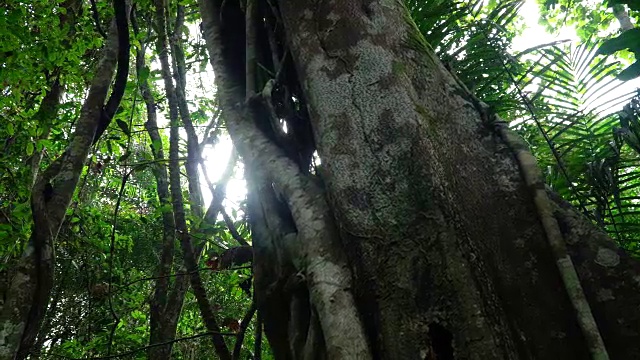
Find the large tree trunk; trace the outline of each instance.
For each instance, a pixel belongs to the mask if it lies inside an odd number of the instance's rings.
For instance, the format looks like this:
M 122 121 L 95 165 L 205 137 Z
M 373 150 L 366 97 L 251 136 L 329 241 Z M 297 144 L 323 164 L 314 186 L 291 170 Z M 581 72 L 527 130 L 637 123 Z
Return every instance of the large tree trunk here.
M 486 114 L 439 62 L 415 27 L 402 3 L 395 0 L 341 1 L 281 0 L 275 18 L 284 23 L 284 42 L 295 62 L 302 97 L 306 104 L 323 170 L 314 177 L 299 169 L 259 130 L 259 113 L 243 104 L 244 89 L 252 93 L 253 33 L 242 28 L 242 18 L 232 18 L 232 4 L 220 11 L 221 1 L 200 1 L 206 39 L 221 92 L 221 103 L 230 132 L 250 171 L 248 180 L 254 193 L 249 206 L 255 251 L 256 294 L 265 329 L 277 358 L 482 359 L 640 359 L 640 266 L 566 204 L 545 191 L 534 178 L 535 166 L 505 131 L 488 123 Z M 293 224 L 278 216 L 278 196 L 286 200 Z M 237 63 L 247 59 L 246 76 Z M 348 307 L 357 306 L 355 318 Z M 251 113 L 255 123 L 242 116 Z M 325 185 L 315 186 L 318 177 Z M 367 337 L 363 346 L 360 331 Z M 246 33 L 246 54 L 242 41 Z
M 403 6 L 395 1 L 363 2 L 360 7 L 338 2 L 319 7 L 310 1 L 283 2 L 281 8 L 297 67 L 309 101 L 318 149 L 324 165 L 328 195 L 356 276 L 355 286 L 361 312 L 372 337 L 374 352 L 386 358 L 422 358 L 431 346 L 437 355 L 452 350 L 456 358 L 549 358 L 578 359 L 588 357 L 588 347 L 581 334 L 537 212 L 514 157 L 481 123 L 481 116 L 460 93 L 460 88 L 428 48 L 423 48 Z M 611 242 L 600 242 L 600 251 L 575 250 L 587 257 L 579 260 L 582 279 L 612 358 L 627 359 L 640 357 L 638 296 L 639 282 L 631 280 L 639 266 L 620 254 Z M 596 262 L 599 251 L 620 259 L 609 265 Z M 569 231 L 585 231 L 585 224 L 573 223 Z M 594 246 L 595 236 L 582 242 L 583 247 Z M 627 345 L 615 346 L 625 337 Z

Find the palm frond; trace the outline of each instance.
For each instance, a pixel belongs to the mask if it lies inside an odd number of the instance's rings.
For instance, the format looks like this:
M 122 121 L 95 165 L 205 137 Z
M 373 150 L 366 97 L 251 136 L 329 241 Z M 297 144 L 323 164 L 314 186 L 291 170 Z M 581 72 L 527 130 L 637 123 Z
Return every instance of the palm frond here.
M 529 53 L 538 56 L 523 76 L 529 80 L 520 83 L 531 88 L 538 85 L 535 112 L 539 127 L 549 141 L 548 147 L 535 147 L 542 165 L 549 169 L 547 178 L 550 185 L 566 198 L 576 202 L 581 202 L 584 210 L 592 219 L 624 244 L 632 229 L 640 230 L 639 218 L 635 214 L 640 204 L 640 194 L 637 188 L 640 173 L 637 168 L 640 149 L 640 124 L 637 120 L 640 113 L 633 108 L 635 92 L 617 92 L 620 82 L 614 78 L 621 64 L 597 56 L 597 45 L 594 41 L 581 44 L 565 46 L 552 45 Z M 533 126 L 532 114 L 522 126 Z M 528 137 L 542 136 L 528 131 Z M 623 113 L 619 112 L 623 104 L 628 104 Z
M 617 114 L 624 104 L 629 104 L 635 93 L 621 93 L 616 90 L 620 84 L 615 78 L 621 64 L 597 56 L 597 43 L 589 41 L 579 44 L 557 42 L 535 47 L 513 55 L 508 51 L 511 41 L 515 35 L 512 25 L 522 4 L 521 0 L 489 2 L 490 6 L 481 0 L 433 0 L 427 1 L 407 0 L 407 5 L 418 27 L 441 59 L 477 96 L 490 105 L 504 118 L 515 119 L 515 127 L 532 147 L 542 167 L 547 169 L 547 182 L 558 192 L 576 205 L 595 222 L 624 244 L 625 240 L 640 233 L 640 191 L 636 186 L 640 180 L 640 172 L 637 167 L 640 150 L 640 103 L 626 106 L 624 112 Z

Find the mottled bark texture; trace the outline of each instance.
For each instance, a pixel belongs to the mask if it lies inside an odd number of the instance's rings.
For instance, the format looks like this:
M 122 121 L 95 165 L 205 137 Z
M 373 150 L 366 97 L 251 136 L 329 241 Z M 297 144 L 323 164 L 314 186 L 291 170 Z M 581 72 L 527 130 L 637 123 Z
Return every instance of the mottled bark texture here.
M 622 32 L 629 30 L 634 28 L 634 26 L 630 19 L 629 15 L 624 5 L 620 4 L 612 6 L 613 13 L 620 25 L 620 28 Z
M 218 85 L 220 102 L 228 130 L 249 171 L 251 185 L 265 189 L 249 211 L 253 226 L 257 222 L 265 230 L 254 233 L 253 239 L 256 255 L 254 259 L 272 259 L 272 269 L 267 269 L 269 263 L 254 266 L 258 309 L 265 315 L 265 331 L 275 345 L 274 351 L 281 358 L 299 358 L 324 354 L 331 359 L 347 359 L 370 358 L 369 351 L 351 290 L 351 275 L 341 248 L 331 212 L 320 185 L 304 172 L 304 167 L 297 163 L 267 136 L 267 130 L 258 128 L 266 110 L 252 104 L 256 102 L 251 94 L 261 93 L 260 89 L 252 88 L 256 74 L 244 71 L 258 68 L 249 63 L 264 54 L 263 43 L 257 44 L 251 36 L 245 38 L 244 14 L 238 3 L 218 1 L 199 0 L 205 38 Z M 282 316 L 280 323 L 276 317 L 268 327 L 266 318 L 271 312 L 267 305 L 273 305 Z M 298 274 L 282 272 L 292 266 Z M 286 337 L 275 340 L 275 332 Z M 282 331 L 285 326 L 293 328 L 290 332 Z M 273 300 L 282 295 L 280 304 Z M 271 101 L 271 96 L 266 96 L 266 101 Z
M 424 358 L 434 353 L 443 358 L 470 359 L 583 359 L 589 356 L 535 208 L 512 153 L 482 124 L 480 115 L 421 38 L 400 1 L 280 1 L 280 9 L 290 46 L 310 111 L 328 197 L 354 272 L 356 299 L 375 357 L 390 359 Z M 562 219 L 579 275 L 609 353 L 612 359 L 640 358 L 639 264 L 621 253 L 610 240 L 595 231 L 570 209 L 563 209 L 555 215 Z
M 547 237 L 550 228 L 565 235 L 587 298 L 612 359 L 640 358 L 638 295 L 640 289 L 639 266 L 565 204 L 549 200 L 531 176 L 510 143 L 504 143 L 504 131 L 497 132 L 477 106 L 442 65 L 417 30 L 401 0 L 312 1 L 308 0 L 258 2 L 258 16 L 246 16 L 238 1 L 199 0 L 204 34 L 217 82 L 221 107 L 230 133 L 245 162 L 250 193 L 248 207 L 253 239 L 256 300 L 265 331 L 277 359 L 588 359 L 593 343 L 585 340 Z M 314 137 L 310 149 L 317 149 L 323 164 L 311 175 L 300 154 L 288 152 L 276 125 L 284 118 L 288 126 L 310 120 Z M 277 89 L 304 109 L 291 118 L 275 114 Z M 253 60 L 269 71 L 270 80 L 262 82 Z
M 157 47 L 162 75 L 169 105 L 170 133 L 169 156 L 169 187 L 171 195 L 173 214 L 175 221 L 177 236 L 181 244 L 184 268 L 189 272 L 190 283 L 197 301 L 204 322 L 211 335 L 212 344 L 219 358 L 223 360 L 231 360 L 231 354 L 221 334 L 215 315 L 214 310 L 209 301 L 198 270 L 198 263 L 200 246 L 194 247 L 199 251 L 195 251 L 187 223 L 187 213 L 185 208 L 181 185 L 180 162 L 180 139 L 179 130 L 181 126 L 180 120 L 186 121 L 179 117 L 179 98 L 173 81 L 169 59 L 169 47 L 166 24 L 168 7 L 166 0 L 155 0 L 156 12 L 155 23 L 158 34 Z M 189 161 L 188 170 L 192 200 L 196 201 L 192 206 L 201 207 L 200 190 L 192 191 L 198 178 L 197 169 L 197 158 L 200 154 L 194 154 L 199 148 L 197 137 L 189 136 L 189 150 L 188 155 Z M 201 216 L 202 208 L 196 210 L 190 209 L 195 216 Z M 178 81 L 178 87 L 183 86 L 182 82 Z M 197 199 L 193 199 L 196 194 Z

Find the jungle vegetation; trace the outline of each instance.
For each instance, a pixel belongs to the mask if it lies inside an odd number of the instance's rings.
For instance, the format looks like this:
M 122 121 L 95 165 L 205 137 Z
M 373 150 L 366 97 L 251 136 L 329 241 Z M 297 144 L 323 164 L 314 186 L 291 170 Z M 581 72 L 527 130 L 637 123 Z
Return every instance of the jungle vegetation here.
M 0 359 L 439 359 L 640 359 L 640 167 L 640 95 L 631 86 L 640 74 L 639 6 L 633 1 L 538 0 L 540 22 L 551 35 L 566 27 L 575 28 L 579 39 L 554 41 L 515 52 L 513 43 L 526 28 L 521 0 L 360 0 L 356 1 L 266 0 L 4 0 L 0 10 Z

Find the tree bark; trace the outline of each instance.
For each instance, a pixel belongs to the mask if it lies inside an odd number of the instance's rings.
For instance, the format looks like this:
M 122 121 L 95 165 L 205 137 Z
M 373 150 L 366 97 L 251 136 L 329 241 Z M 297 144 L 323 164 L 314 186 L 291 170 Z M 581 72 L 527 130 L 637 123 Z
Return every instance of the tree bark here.
M 271 13 L 260 12 L 258 25 L 278 23 L 267 46 L 254 31 L 253 20 L 234 2 L 199 0 L 203 29 L 220 94 L 220 104 L 231 136 L 245 161 L 250 194 L 248 205 L 253 239 L 256 300 L 275 358 L 478 359 L 627 359 L 640 357 L 638 293 L 640 267 L 572 209 L 545 192 L 533 157 L 444 67 L 419 32 L 401 1 L 384 0 L 320 2 L 309 0 L 269 2 Z M 298 167 L 262 118 L 260 112 L 273 112 L 273 107 L 252 107 L 253 102 L 272 102 L 274 85 L 297 89 L 296 100 L 308 109 L 315 142 L 322 163 L 313 175 Z M 276 75 L 264 85 L 256 82 L 254 59 L 259 59 Z M 295 64 L 295 72 L 285 64 L 289 53 Z M 264 48 L 274 59 L 270 64 Z
M 359 308 L 376 358 L 424 358 L 432 353 L 441 358 L 487 359 L 589 358 L 588 343 L 584 340 L 556 264 L 532 199 L 532 189 L 527 188 L 513 155 L 482 121 L 482 117 L 418 33 L 402 3 L 393 0 L 351 2 L 280 1 L 281 12 L 292 53 L 306 95 L 330 202 L 355 274 L 355 291 Z M 640 357 L 638 295 L 640 289 L 638 264 L 585 223 L 565 222 L 567 234 L 590 234 L 571 249 L 578 272 L 611 358 L 627 359 Z M 617 346 L 619 337 L 625 339 L 625 345 Z M 622 317 L 619 309 L 628 309 Z
M 631 21 L 628 13 L 624 5 L 620 4 L 612 6 L 613 13 L 616 18 L 619 22 L 621 31 L 623 32 L 634 28 L 634 27 Z
M 260 283 L 265 287 L 255 292 L 266 292 L 256 300 L 262 312 L 268 313 L 265 302 L 284 288 L 287 293 L 278 309 L 290 312 L 288 340 L 290 349 L 285 349 L 286 339 L 274 339 L 273 343 L 282 344 L 282 348 L 276 351 L 284 358 L 303 358 L 319 356 L 335 359 L 365 359 L 370 357 L 362 325 L 357 313 L 351 288 L 352 277 L 339 243 L 338 233 L 320 183 L 306 173 L 294 157 L 267 136 L 268 130 L 259 126 L 272 126 L 264 116 L 266 109 L 252 106 L 258 92 L 263 94 L 269 89 L 268 84 L 261 90 L 257 88 L 255 68 L 261 46 L 254 41 L 259 35 L 244 23 L 263 18 L 251 15 L 252 3 L 247 3 L 247 21 L 238 3 L 222 8 L 223 2 L 200 0 L 200 7 L 204 33 L 218 85 L 221 89 L 220 100 L 229 132 L 253 175 L 249 182 L 267 187 L 266 200 L 260 199 L 255 208 L 249 210 L 249 216 L 264 220 L 265 233 L 253 239 L 256 252 L 265 250 L 265 257 L 280 262 L 276 267 L 281 269 L 293 265 L 298 274 L 277 273 Z M 256 285 L 262 277 L 260 270 L 254 262 Z M 277 223 L 290 222 L 286 215 L 290 216 L 292 231 Z M 265 329 L 282 327 L 283 323 L 270 327 L 265 324 Z M 279 204 L 275 208 L 265 206 L 275 202 Z M 268 221 L 273 216 L 278 221 Z M 276 213 L 269 214 L 272 208 Z
M 345 2 L 341 1 L 282 0 L 272 7 L 275 20 L 284 22 L 284 32 L 278 40 L 294 60 L 309 114 L 322 167 L 314 178 L 298 172 L 265 131 L 257 131 L 249 116 L 260 126 L 256 116 L 247 107 L 252 98 L 254 69 L 250 63 L 262 46 L 253 44 L 250 32 L 232 25 L 243 20 L 232 16 L 233 7 L 225 7 L 225 17 L 220 20 L 222 2 L 200 0 L 203 27 L 221 95 L 221 104 L 229 131 L 252 173 L 248 180 L 254 193 L 249 209 L 252 221 L 256 297 L 276 358 L 485 359 L 605 358 L 628 359 L 640 356 L 637 301 L 639 265 L 621 253 L 609 239 L 596 232 L 571 209 L 552 204 L 530 172 L 537 165 L 515 148 L 503 129 L 498 131 L 464 88 L 444 68 L 413 23 L 402 2 L 387 0 Z M 280 189 L 294 223 L 289 229 L 278 212 L 274 187 Z M 372 352 L 342 349 L 346 335 L 353 348 L 368 347 Z M 564 235 L 574 266 L 556 236 Z M 344 252 L 354 276 L 343 271 Z M 585 326 L 594 314 L 599 330 Z M 576 234 L 590 234 L 590 240 L 575 241 Z M 325 187 L 315 187 L 309 179 L 320 178 Z M 357 336 L 362 320 L 367 340 Z M 571 282 L 576 269 L 583 286 Z M 247 61 L 246 72 L 235 65 L 242 59 Z M 334 275 L 331 287 L 322 286 L 330 274 Z M 324 198 L 328 199 L 331 221 L 326 215 Z M 609 354 L 598 344 L 601 334 Z M 357 306 L 357 316 L 351 316 L 350 306 Z M 297 271 L 301 279 L 291 281 Z M 237 45 L 245 40 L 246 50 Z
M 163 233 L 160 261 L 158 265 L 157 274 L 158 279 L 155 284 L 154 295 L 150 302 L 150 344 L 165 342 L 174 340 L 178 319 L 181 312 L 185 292 L 188 287 L 188 281 L 185 276 L 179 276 L 173 283 L 173 290 L 171 291 L 169 278 L 174 260 L 174 249 L 176 240 L 175 233 L 175 223 L 172 211 L 164 211 L 162 215 Z M 152 94 L 148 79 L 140 82 L 140 91 L 145 102 L 147 113 L 147 120 L 145 126 L 151 140 L 154 159 L 160 163 L 165 160 L 162 144 L 162 139 L 158 130 L 156 104 Z M 158 198 L 161 206 L 170 207 L 171 203 L 167 170 L 162 164 L 152 169 L 156 180 Z M 151 347 L 147 355 L 152 359 L 171 359 L 172 343 L 165 346 Z M 136 64 L 138 76 L 144 67 L 144 51 L 139 49 L 137 53 Z

